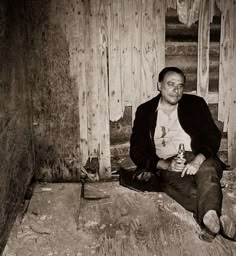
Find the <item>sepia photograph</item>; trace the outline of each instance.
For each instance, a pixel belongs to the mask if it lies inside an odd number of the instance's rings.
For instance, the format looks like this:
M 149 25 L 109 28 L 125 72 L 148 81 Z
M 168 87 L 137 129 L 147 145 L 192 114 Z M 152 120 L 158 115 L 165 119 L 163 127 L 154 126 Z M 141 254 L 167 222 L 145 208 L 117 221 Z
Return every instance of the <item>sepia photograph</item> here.
M 0 255 L 8 256 L 236 256 L 236 0 L 0 0 L 0 240 Z

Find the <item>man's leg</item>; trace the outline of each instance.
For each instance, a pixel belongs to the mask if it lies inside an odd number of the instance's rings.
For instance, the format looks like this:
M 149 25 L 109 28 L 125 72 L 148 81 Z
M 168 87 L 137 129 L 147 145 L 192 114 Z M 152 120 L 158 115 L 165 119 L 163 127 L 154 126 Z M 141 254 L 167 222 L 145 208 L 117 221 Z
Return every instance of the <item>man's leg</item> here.
M 220 163 L 218 159 L 214 158 L 210 158 L 205 160 L 198 171 L 195 176 L 195 180 L 197 185 L 198 200 L 197 217 L 197 221 L 202 228 L 202 232 L 199 234 L 200 239 L 211 242 L 216 235 L 220 230 L 220 225 L 219 216 L 221 215 L 222 201 L 222 192 L 221 187 L 220 180 L 222 176 L 223 170 Z
M 196 184 L 194 180 L 193 176 L 187 176 L 187 175 L 182 178 L 180 173 L 177 172 L 161 171 L 160 180 L 161 180 L 160 185 L 162 191 L 164 192 L 176 201 L 186 209 L 194 214 L 194 217 L 196 217 L 197 211 L 197 193 Z
M 223 171 L 220 163 L 218 159 L 214 158 L 210 158 L 205 160 L 198 171 L 194 177 L 197 185 L 198 202 L 197 217 L 199 223 L 202 224 L 206 213 L 213 210 L 217 214 L 218 218 L 221 214 L 222 202 L 222 193 L 220 181 Z

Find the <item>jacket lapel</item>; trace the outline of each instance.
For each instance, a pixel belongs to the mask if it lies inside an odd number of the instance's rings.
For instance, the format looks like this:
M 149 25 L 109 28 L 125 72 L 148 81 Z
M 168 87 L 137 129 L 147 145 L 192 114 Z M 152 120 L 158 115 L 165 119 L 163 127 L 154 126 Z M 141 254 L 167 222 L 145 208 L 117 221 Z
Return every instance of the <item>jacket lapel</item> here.
M 156 126 L 157 116 L 157 108 L 160 97 L 160 95 L 158 95 L 153 102 L 153 105 L 152 103 L 149 115 L 149 126 L 150 136 L 151 140 L 153 140 Z

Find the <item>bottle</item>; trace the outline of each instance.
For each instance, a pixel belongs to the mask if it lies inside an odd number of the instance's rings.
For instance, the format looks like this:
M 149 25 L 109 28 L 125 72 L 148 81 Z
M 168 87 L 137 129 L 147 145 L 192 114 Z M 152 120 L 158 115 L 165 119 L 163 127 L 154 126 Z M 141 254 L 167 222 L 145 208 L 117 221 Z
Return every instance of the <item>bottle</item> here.
M 185 148 L 183 143 L 180 143 L 179 146 L 177 157 L 177 158 L 182 159 L 184 159 L 185 152 Z

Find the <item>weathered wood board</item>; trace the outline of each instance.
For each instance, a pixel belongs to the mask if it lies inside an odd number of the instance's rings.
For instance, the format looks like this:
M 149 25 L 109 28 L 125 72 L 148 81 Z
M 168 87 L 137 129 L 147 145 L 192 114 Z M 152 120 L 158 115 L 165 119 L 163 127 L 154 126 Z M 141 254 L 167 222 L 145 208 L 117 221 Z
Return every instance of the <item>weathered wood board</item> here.
M 236 25 L 236 14 L 235 16 L 236 10 L 236 1 L 234 0 L 233 0 L 233 4 L 231 6 L 231 23 L 234 29 L 233 32 L 233 36 L 232 47 L 233 51 L 232 55 L 230 71 L 230 86 L 231 84 L 230 93 L 230 98 L 229 96 L 230 104 L 229 118 L 228 125 L 228 145 L 229 163 L 232 167 L 236 167 L 236 120 L 235 116 L 236 110 L 236 88 L 235 83 L 236 75 L 236 71 L 235 67 L 236 63 L 236 29 L 235 31 Z
M 108 38 L 109 68 L 109 100 L 110 120 L 115 121 L 119 120 L 123 115 L 124 105 L 123 100 L 124 102 L 123 95 L 123 86 L 121 74 L 121 46 L 122 48 L 121 41 L 121 37 L 122 33 L 121 26 L 121 14 L 122 16 L 121 7 L 121 0 L 113 0 L 107 6 L 109 10 L 108 25 Z
M 197 94 L 205 99 L 206 102 L 208 102 L 209 79 L 209 58 L 210 28 L 209 7 L 209 1 L 203 0 L 200 4 L 199 20 L 198 35 L 198 67 L 197 72 L 198 76 L 197 83 Z
M 99 67 L 98 77 L 99 89 L 98 95 L 99 103 L 99 175 L 101 179 L 105 178 L 109 178 L 111 175 L 110 150 L 110 141 L 109 118 L 109 106 L 108 83 L 108 72 L 107 68 L 108 48 L 108 26 L 107 22 L 108 18 L 108 10 L 107 1 L 101 0 L 97 3 L 99 10 L 98 8 L 97 22 L 99 30 L 98 38 L 99 49 L 98 47 Z

